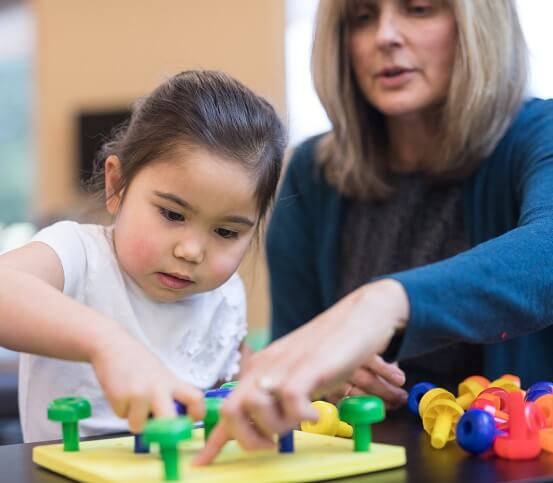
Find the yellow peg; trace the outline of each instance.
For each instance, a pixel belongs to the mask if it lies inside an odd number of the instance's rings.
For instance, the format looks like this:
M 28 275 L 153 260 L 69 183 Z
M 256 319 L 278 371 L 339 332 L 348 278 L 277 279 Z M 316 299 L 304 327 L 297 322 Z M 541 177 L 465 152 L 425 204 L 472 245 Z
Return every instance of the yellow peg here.
M 455 398 L 453 394 L 445 389 L 441 388 L 435 388 L 426 392 L 419 402 L 419 414 L 422 418 L 424 412 L 426 408 L 432 401 L 445 399 L 448 400 L 455 401 Z
M 469 408 L 470 405 L 473 401 L 480 393 L 484 388 L 484 387 L 477 382 L 469 380 L 465 380 L 459 384 L 458 389 L 459 396 L 456 398 L 456 402 L 465 410 Z
M 444 399 L 434 399 L 425 409 L 422 416 L 424 430 L 431 436 L 431 443 L 432 447 L 439 449 L 443 448 L 447 442 L 456 438 L 456 426 L 459 419 L 465 412 L 455 401 Z
M 509 378 L 502 378 L 495 379 L 495 380 L 491 382 L 489 387 L 496 387 L 501 388 L 509 392 L 513 392 L 517 391 L 524 392 L 516 382 Z
M 352 426 L 340 420 L 337 408 L 333 404 L 323 401 L 312 401 L 312 406 L 319 414 L 319 420 L 315 423 L 304 421 L 301 422 L 301 430 L 307 432 L 325 435 L 342 437 L 351 439 L 353 432 Z

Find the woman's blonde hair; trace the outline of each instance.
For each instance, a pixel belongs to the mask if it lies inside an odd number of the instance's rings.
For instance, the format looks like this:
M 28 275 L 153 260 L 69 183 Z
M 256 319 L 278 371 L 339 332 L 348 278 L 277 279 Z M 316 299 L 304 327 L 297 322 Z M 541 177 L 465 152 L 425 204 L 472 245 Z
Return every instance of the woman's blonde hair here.
M 440 145 L 436 162 L 427 174 L 438 179 L 459 179 L 471 173 L 483 158 L 490 154 L 508 127 L 523 100 L 527 79 L 527 51 L 514 0 L 475 1 L 471 0 L 444 0 L 452 10 L 457 24 L 458 45 L 448 94 L 435 130 Z M 332 124 L 332 131 L 322 138 L 318 146 L 318 159 L 323 167 L 327 180 L 345 195 L 363 199 L 386 198 L 392 191 L 386 177 L 388 164 L 387 137 L 384 116 L 367 103 L 355 80 L 348 53 L 349 18 L 352 11 L 361 0 L 321 0 L 317 16 L 312 59 L 312 66 L 315 88 Z

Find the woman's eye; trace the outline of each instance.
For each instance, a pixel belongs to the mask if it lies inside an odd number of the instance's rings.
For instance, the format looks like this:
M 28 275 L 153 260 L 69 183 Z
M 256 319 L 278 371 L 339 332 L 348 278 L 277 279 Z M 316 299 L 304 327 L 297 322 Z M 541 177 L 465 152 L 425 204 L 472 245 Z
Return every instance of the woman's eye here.
M 433 7 L 431 4 L 427 3 L 415 4 L 417 3 L 411 3 L 407 8 L 408 12 L 413 15 L 416 16 L 425 16 L 431 13 L 432 13 Z
M 169 221 L 184 221 L 184 218 L 185 219 L 183 215 L 177 212 L 164 208 L 160 208 L 159 210 L 162 216 Z
M 221 237 L 227 239 L 237 238 L 238 237 L 238 233 L 234 231 L 227 229 L 223 228 L 219 228 L 214 231 Z
M 359 26 L 365 25 L 373 21 L 375 17 L 375 13 L 367 9 L 363 9 L 365 10 L 361 10 L 354 15 L 352 19 L 352 23 L 354 27 Z

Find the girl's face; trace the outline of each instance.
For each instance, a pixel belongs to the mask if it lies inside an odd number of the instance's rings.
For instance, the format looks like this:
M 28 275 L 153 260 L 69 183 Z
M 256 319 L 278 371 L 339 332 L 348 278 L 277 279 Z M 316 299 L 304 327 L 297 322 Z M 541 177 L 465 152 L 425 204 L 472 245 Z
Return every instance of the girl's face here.
M 152 300 L 163 302 L 175 301 L 192 294 L 209 291 L 221 285 L 236 271 L 252 240 L 257 222 L 257 208 L 254 196 L 255 184 L 251 176 L 238 164 L 203 149 L 176 150 L 171 157 L 149 165 L 140 170 L 126 190 L 125 197 L 121 193 L 107 200 L 108 211 L 115 216 L 114 241 L 117 258 L 121 267 Z M 118 157 L 110 156 L 106 162 L 106 187 L 109 194 L 121 174 Z
M 355 13 L 350 30 L 349 49 L 353 70 L 359 86 L 367 101 L 386 116 L 401 116 L 420 113 L 444 101 L 446 97 L 452 73 L 457 43 L 457 32 L 455 19 L 451 10 L 443 0 L 368 0 L 361 3 Z

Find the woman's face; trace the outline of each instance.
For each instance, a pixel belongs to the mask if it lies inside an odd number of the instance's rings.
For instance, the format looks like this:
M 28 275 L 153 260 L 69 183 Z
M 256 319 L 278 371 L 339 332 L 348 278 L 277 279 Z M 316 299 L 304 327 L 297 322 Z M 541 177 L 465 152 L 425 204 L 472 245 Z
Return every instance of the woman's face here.
M 457 43 L 457 32 L 455 19 L 450 7 L 440 0 L 368 0 L 360 3 L 351 20 L 349 40 L 349 50 L 353 70 L 359 86 L 367 101 L 386 116 L 404 116 L 422 113 L 445 100 L 450 82 Z

